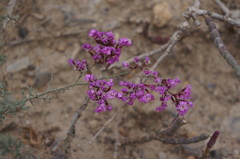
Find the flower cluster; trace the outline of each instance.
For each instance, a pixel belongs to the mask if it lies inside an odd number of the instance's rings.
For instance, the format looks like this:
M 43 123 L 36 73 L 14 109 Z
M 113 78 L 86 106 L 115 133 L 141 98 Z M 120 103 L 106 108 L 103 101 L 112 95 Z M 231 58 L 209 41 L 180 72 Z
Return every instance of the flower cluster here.
M 179 92 L 174 94 L 169 91 L 172 88 L 176 87 L 181 81 L 177 78 L 173 79 L 165 79 L 161 80 L 160 85 L 158 85 L 153 89 L 156 91 L 160 94 L 160 102 L 161 102 L 160 106 L 155 109 L 158 111 L 163 111 L 167 106 L 167 102 L 171 99 L 173 103 L 175 103 L 176 108 L 179 115 L 183 116 L 188 112 L 189 108 L 191 108 L 193 107 L 193 103 L 187 100 L 191 98 L 190 96 L 191 94 L 191 89 L 192 89 L 190 85 L 188 85 Z
M 189 101 L 191 93 L 191 89 L 192 89 L 190 85 L 188 85 L 179 92 L 175 94 L 170 92 L 170 88 L 171 89 L 177 86 L 177 85 L 182 82 L 177 78 L 173 79 L 161 79 L 158 77 L 158 73 L 157 71 L 153 71 L 146 69 L 147 65 L 151 64 L 149 57 L 146 57 L 142 63 L 139 59 L 140 58 L 134 58 L 135 66 L 131 66 L 127 63 L 123 61 L 122 66 L 126 68 L 133 69 L 139 68 L 145 75 L 150 77 L 154 79 L 155 84 L 148 85 L 146 84 L 133 84 L 129 82 L 121 83 L 120 84 L 121 86 L 125 86 L 130 89 L 127 90 L 123 88 L 122 92 L 124 96 L 120 99 L 122 100 L 131 104 L 132 104 L 134 99 L 138 99 L 141 102 L 147 103 L 148 102 L 154 100 L 154 98 L 152 94 L 151 94 L 149 90 L 151 90 L 157 92 L 160 96 L 159 98 L 160 102 L 160 106 L 155 109 L 158 111 L 163 111 L 168 106 L 167 104 L 170 100 L 175 104 L 178 114 L 182 116 L 186 114 L 188 112 L 189 108 L 193 108 L 193 103 Z M 140 96 L 136 96 L 136 94 L 140 94 Z M 146 100 L 144 100 L 146 95 L 147 96 Z
M 129 46 L 133 43 L 127 38 L 122 38 L 118 40 L 118 43 L 115 39 L 114 35 L 111 31 L 107 32 L 102 32 L 95 30 L 91 30 L 88 35 L 93 38 L 94 38 L 97 44 L 97 45 L 93 47 L 93 46 L 87 43 L 83 44 L 82 47 L 84 49 L 88 51 L 92 57 L 93 60 L 98 64 L 104 64 L 106 68 L 107 68 L 114 63 L 118 61 L 121 54 L 121 51 L 122 47 L 127 46 Z
M 74 66 L 74 70 L 75 69 L 81 72 L 81 73 L 87 70 L 87 62 L 84 58 L 82 61 L 79 61 L 78 59 L 74 61 L 73 59 L 69 59 L 68 62 L 70 65 Z
M 139 69 L 143 70 L 143 68 L 150 64 L 151 64 L 150 58 L 148 56 L 146 57 L 145 58 L 143 63 L 142 63 L 139 58 L 136 57 L 133 59 L 135 63 L 135 66 L 130 66 L 127 62 L 123 62 L 122 65 L 122 66 L 126 68 L 135 69 L 139 68 Z
M 154 100 L 154 96 L 150 93 L 146 85 L 142 83 L 138 84 L 136 84 L 126 81 L 121 81 L 120 80 L 119 85 L 124 86 L 127 88 L 122 88 L 121 93 L 119 93 L 119 99 L 123 101 L 128 103 L 129 105 L 133 105 L 135 99 L 137 99 L 140 101 L 138 102 L 147 103 L 153 100 Z
M 92 101 L 97 101 L 98 105 L 98 106 L 95 110 L 95 112 L 111 111 L 112 110 L 112 106 L 110 106 L 108 101 L 109 99 L 113 99 L 117 97 L 118 96 L 118 92 L 112 89 L 111 89 L 114 84 L 113 81 L 113 79 L 108 80 L 110 81 L 103 80 L 99 80 L 92 74 L 89 74 L 85 75 L 85 81 L 89 82 L 89 90 L 87 93 L 90 99 L 94 100 Z

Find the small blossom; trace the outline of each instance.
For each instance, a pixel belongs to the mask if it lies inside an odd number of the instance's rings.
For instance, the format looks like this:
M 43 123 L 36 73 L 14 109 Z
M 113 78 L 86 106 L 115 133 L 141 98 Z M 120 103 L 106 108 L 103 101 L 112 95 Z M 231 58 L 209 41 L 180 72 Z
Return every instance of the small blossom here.
M 135 57 L 134 60 L 136 65 L 141 66 L 142 66 L 142 65 L 138 57 Z
M 118 44 L 120 47 L 127 46 L 131 46 L 132 44 L 131 40 L 127 38 L 122 38 L 118 40 Z
M 85 77 L 85 81 L 90 82 L 90 81 L 94 81 L 95 80 L 95 76 L 92 74 L 86 74 Z
M 146 65 L 152 64 L 151 63 L 150 59 L 147 55 L 147 57 L 145 57 L 144 61 Z
M 189 85 L 186 85 L 186 86 L 178 95 L 179 98 L 182 99 L 190 99 L 191 97 L 191 89 L 192 89 L 191 85 L 187 84 Z
M 122 66 L 128 68 L 129 66 L 130 65 L 126 62 L 124 62 L 123 61 Z
M 176 108 L 177 106 L 177 110 L 180 116 L 184 116 L 188 111 L 189 107 L 188 109 L 188 102 L 184 101 L 180 101 L 177 105 Z
M 87 61 L 84 59 L 81 61 L 78 60 L 78 59 L 74 61 L 73 59 L 69 59 L 68 62 L 70 65 L 74 66 L 74 69 L 79 70 L 77 71 L 83 72 L 87 70 L 87 66 L 85 65 L 87 65 Z
M 148 93 L 148 94 L 143 95 L 140 99 L 139 101 L 145 103 L 147 103 L 153 100 L 154 100 L 154 96 L 152 94 Z
M 157 77 L 156 77 L 154 81 L 154 82 L 159 83 L 161 82 L 161 79 Z
M 82 46 L 83 49 L 89 50 L 93 49 L 93 48 L 90 44 L 86 43 L 85 42 Z

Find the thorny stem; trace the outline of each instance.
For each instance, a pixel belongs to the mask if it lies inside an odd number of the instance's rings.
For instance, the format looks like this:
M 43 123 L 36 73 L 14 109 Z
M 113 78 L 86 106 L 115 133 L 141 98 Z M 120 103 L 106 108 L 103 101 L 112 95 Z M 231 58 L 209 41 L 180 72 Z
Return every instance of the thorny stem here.
M 219 32 L 216 27 L 215 23 L 214 23 L 212 18 L 210 17 L 205 17 L 205 20 L 206 24 L 209 28 L 210 33 L 212 38 L 214 41 L 214 43 L 220 53 L 228 63 L 235 71 L 235 73 L 240 80 L 240 66 L 233 56 L 231 54 L 226 48 L 222 40 Z

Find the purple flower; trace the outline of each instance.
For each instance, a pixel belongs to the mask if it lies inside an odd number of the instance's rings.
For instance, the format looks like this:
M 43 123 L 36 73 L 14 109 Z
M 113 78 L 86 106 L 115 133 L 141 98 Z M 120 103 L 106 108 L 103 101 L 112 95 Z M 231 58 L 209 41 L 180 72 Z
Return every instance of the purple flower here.
M 161 79 L 157 77 L 156 77 L 154 81 L 154 82 L 159 83 L 161 82 Z
M 140 102 L 147 103 L 153 100 L 154 100 L 154 96 L 151 94 L 150 93 L 143 95 L 139 100 Z
M 178 95 L 179 98 L 182 99 L 190 99 L 191 97 L 191 89 L 192 89 L 191 85 L 187 84 L 189 85 L 186 85 L 186 87 L 182 89 L 182 90 Z
M 110 91 L 106 93 L 107 100 L 108 99 L 114 99 L 118 94 L 119 93 L 114 90 L 110 90 Z
M 156 111 L 161 112 L 164 110 L 166 110 L 164 109 L 168 106 L 167 105 L 166 103 L 162 103 L 159 107 L 156 107 Z
M 131 40 L 127 38 L 122 38 L 118 40 L 118 44 L 120 47 L 127 46 L 131 46 L 132 44 Z
M 145 57 L 144 61 L 146 65 L 152 64 L 151 63 L 151 62 L 148 56 L 146 57 Z
M 73 59 L 69 59 L 68 62 L 70 65 L 74 65 L 75 63 Z
M 188 102 L 184 101 L 180 101 L 177 105 L 176 104 L 177 110 L 180 116 L 184 116 L 188 111 L 189 107 L 188 109 Z
M 83 49 L 89 50 L 93 49 L 93 48 L 90 44 L 86 43 L 85 42 L 82 46 Z
M 91 37 L 95 38 L 99 37 L 99 32 L 97 30 L 93 29 L 91 30 L 90 30 L 88 34 L 90 38 Z
M 86 74 L 85 77 L 85 81 L 90 82 L 95 80 L 95 76 L 92 74 Z
M 138 66 L 142 66 L 142 65 L 138 57 L 135 57 L 134 60 L 136 65 Z
M 94 29 L 89 32 L 89 36 L 92 37 L 96 41 L 97 45 L 95 46 L 94 47 L 87 43 L 83 44 L 82 47 L 83 49 L 87 50 L 92 57 L 92 58 L 97 64 L 101 64 L 105 65 L 106 69 L 111 65 L 116 62 L 119 61 L 119 58 L 121 54 L 121 48 L 124 46 L 130 46 L 131 42 L 128 38 L 125 38 L 119 39 L 119 43 L 117 44 L 113 33 L 111 32 L 113 31 L 105 32 L 101 32 Z
M 87 62 L 84 58 L 82 61 L 79 61 L 78 59 L 74 61 L 73 59 L 69 59 L 68 62 L 70 65 L 74 66 L 74 70 L 75 69 L 81 72 L 81 73 L 87 70 L 86 64 L 87 66 Z
M 124 67 L 128 68 L 130 66 L 127 62 L 123 62 L 122 65 Z

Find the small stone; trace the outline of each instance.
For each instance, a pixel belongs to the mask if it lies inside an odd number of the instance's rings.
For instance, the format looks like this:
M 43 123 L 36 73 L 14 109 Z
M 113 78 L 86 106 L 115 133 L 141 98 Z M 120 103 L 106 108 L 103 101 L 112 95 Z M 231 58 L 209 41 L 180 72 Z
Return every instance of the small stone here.
M 67 47 L 67 43 L 63 42 L 65 43 L 61 43 L 57 49 L 58 51 L 63 52 L 65 51 Z
M 173 15 L 172 16 L 170 5 L 166 2 L 160 2 L 162 3 L 157 3 L 153 8 L 153 24 L 158 27 L 159 27 L 159 28 L 164 26 L 172 19 Z
M 125 128 L 121 127 L 119 127 L 118 130 L 121 135 L 125 137 L 129 136 L 128 135 L 128 132 Z
M 37 88 L 40 88 L 46 85 L 51 79 L 51 73 L 49 72 L 39 72 L 41 73 L 37 73 L 35 79 L 34 85 L 33 86 Z
M 20 59 L 15 62 L 14 63 L 7 66 L 7 70 L 5 70 L 9 73 L 13 73 L 21 71 L 27 69 L 34 69 L 35 67 L 32 63 L 29 58 L 23 58 L 21 59 Z

